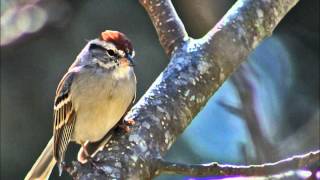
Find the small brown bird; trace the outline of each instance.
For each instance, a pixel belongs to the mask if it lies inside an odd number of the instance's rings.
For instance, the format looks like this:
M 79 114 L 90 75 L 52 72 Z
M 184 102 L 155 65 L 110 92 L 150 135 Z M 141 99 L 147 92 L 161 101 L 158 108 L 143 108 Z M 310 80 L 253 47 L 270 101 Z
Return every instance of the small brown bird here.
M 61 172 L 61 167 L 64 160 L 65 152 L 70 141 L 74 141 L 82 146 L 77 158 L 83 153 L 87 153 L 85 147 L 88 142 L 96 142 L 102 139 L 117 123 L 125 113 L 135 98 L 136 90 L 136 79 L 133 68 L 133 60 L 134 52 L 130 40 L 121 32 L 107 30 L 102 32 L 100 38 L 89 41 L 69 69 L 60 82 L 56 91 L 56 95 L 54 103 L 54 113 L 53 136 L 50 140 L 38 159 L 28 173 L 25 179 L 48 179 L 57 161 Z

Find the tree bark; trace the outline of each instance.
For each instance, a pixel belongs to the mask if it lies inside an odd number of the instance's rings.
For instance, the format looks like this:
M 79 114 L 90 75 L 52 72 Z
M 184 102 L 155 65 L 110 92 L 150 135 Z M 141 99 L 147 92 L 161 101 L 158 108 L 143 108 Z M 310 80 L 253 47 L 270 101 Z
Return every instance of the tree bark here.
M 239 0 L 227 13 L 218 24 L 214 27 L 201 39 L 193 39 L 188 36 L 170 0 L 139 0 L 149 15 L 156 29 L 161 44 L 167 54 L 171 59 L 169 64 L 148 90 L 127 115 L 124 119 L 134 119 L 136 123 L 129 133 L 117 132 L 111 139 L 103 150 L 94 156 L 95 166 L 89 163 L 82 165 L 75 161 L 69 172 L 75 179 L 150 179 L 159 174 L 158 162 L 205 104 L 213 94 L 232 73 L 237 67 L 264 38 L 271 35 L 273 30 L 289 10 L 296 4 L 299 0 Z

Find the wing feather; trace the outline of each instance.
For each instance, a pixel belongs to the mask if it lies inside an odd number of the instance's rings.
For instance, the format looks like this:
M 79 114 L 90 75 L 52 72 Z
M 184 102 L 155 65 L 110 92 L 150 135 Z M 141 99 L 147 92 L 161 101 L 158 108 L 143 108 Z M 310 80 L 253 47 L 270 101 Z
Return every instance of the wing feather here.
M 56 92 L 56 96 L 54 106 L 54 126 L 53 130 L 54 138 L 54 158 L 59 162 L 63 162 L 64 158 L 67 147 L 70 141 L 76 119 L 76 114 L 73 107 L 70 95 L 70 88 L 72 84 L 73 79 L 77 73 L 73 72 L 68 72 L 62 79 L 59 84 Z

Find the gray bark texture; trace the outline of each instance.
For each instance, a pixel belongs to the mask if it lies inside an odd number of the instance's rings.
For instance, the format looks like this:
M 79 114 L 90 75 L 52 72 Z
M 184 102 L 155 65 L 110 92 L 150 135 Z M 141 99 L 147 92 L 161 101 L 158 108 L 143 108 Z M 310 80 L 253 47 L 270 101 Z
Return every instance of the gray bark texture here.
M 139 0 L 149 15 L 158 33 L 160 42 L 167 54 L 171 59 L 169 64 L 149 89 L 125 117 L 125 119 L 134 119 L 136 123 L 129 133 L 121 132 L 115 133 L 104 149 L 94 156 L 95 166 L 74 162 L 69 172 L 75 179 L 151 179 L 160 173 L 157 162 L 162 158 L 171 146 L 209 99 L 229 76 L 233 73 L 240 63 L 244 61 L 251 51 L 265 38 L 269 36 L 280 21 L 299 0 L 239 0 L 227 13 L 216 26 L 211 29 L 206 35 L 199 39 L 193 39 L 187 35 L 182 22 L 177 15 L 170 0 Z

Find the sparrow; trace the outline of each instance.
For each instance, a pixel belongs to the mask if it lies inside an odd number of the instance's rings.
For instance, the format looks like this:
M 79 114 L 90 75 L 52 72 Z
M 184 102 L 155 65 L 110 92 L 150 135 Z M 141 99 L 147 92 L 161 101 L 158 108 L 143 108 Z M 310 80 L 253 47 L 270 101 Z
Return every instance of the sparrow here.
M 82 146 L 78 155 L 79 160 L 84 154 L 88 154 L 86 150 L 86 144 L 99 141 L 119 122 L 135 99 L 136 93 L 136 79 L 133 67 L 134 63 L 133 59 L 134 55 L 134 51 L 131 42 L 122 32 L 107 30 L 102 32 L 99 38 L 91 40 L 85 46 L 58 85 L 54 102 L 54 112 L 53 135 L 42 153 L 24 179 L 48 179 L 55 164 L 58 164 L 61 175 L 65 155 L 69 142 L 74 142 Z

